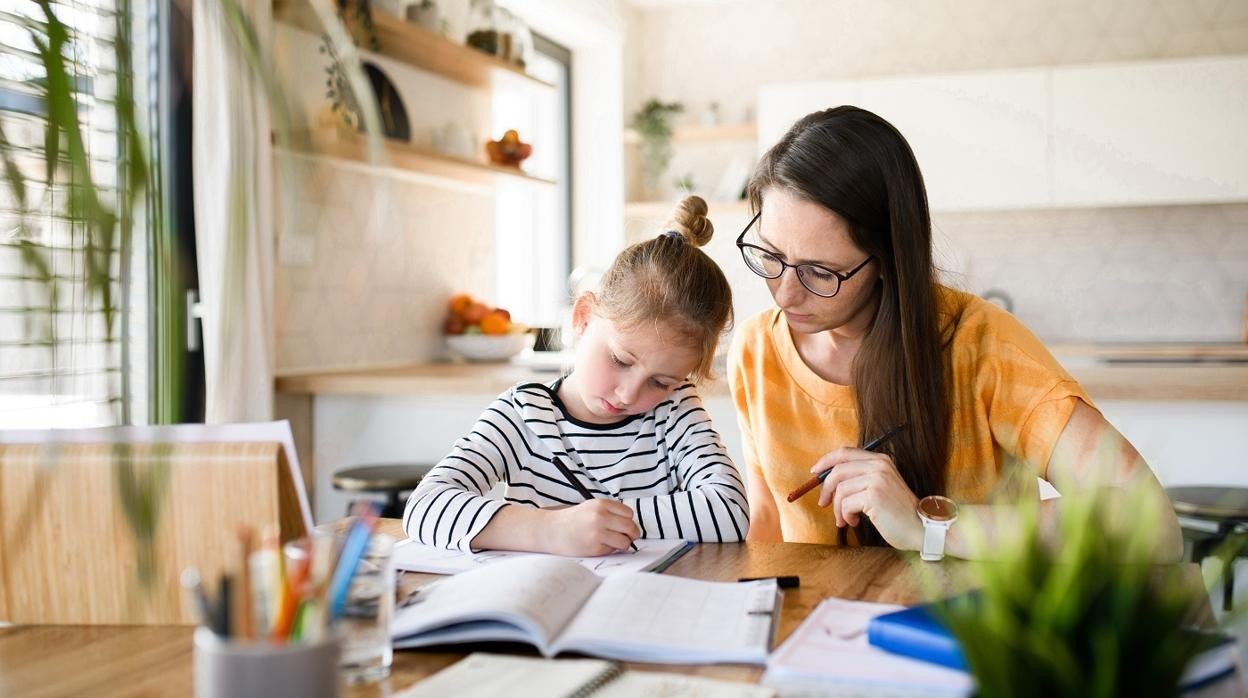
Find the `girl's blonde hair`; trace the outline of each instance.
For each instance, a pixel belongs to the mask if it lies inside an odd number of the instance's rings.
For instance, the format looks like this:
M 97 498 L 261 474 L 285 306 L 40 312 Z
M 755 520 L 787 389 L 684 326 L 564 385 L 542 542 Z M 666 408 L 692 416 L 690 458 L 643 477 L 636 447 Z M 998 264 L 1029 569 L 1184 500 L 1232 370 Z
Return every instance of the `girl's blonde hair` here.
M 595 310 L 604 317 L 627 328 L 646 323 L 663 322 L 699 349 L 700 361 L 692 376 L 695 381 L 712 375 L 712 364 L 719 338 L 729 327 L 733 314 L 730 288 L 721 268 L 699 248 L 709 242 L 713 233 L 706 202 L 698 196 L 688 196 L 678 205 L 663 234 L 628 247 L 618 255 L 603 277 L 595 301 Z

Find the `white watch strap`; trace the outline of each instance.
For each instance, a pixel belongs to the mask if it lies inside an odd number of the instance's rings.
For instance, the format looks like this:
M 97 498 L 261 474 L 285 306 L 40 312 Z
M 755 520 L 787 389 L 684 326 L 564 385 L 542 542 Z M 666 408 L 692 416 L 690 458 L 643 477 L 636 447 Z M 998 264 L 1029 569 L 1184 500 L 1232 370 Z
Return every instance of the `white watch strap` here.
M 921 559 L 927 561 L 937 561 L 943 559 L 945 542 L 948 526 L 931 523 L 924 521 L 924 539 L 921 554 Z

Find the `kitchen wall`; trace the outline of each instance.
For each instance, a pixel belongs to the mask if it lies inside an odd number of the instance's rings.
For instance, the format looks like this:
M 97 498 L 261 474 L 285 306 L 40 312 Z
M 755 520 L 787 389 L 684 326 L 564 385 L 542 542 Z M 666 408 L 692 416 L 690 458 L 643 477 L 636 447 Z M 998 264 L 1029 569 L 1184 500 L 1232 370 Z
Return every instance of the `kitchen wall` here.
M 687 105 L 683 120 L 695 123 L 711 101 L 718 101 L 725 121 L 740 121 L 750 114 L 760 85 L 882 76 L 1248 53 L 1248 4 L 1239 0 L 1189 2 L 1184 0 L 931 0 L 922 4 L 898 0 L 775 0 L 762 13 L 755 2 L 648 2 L 630 16 L 625 102 L 629 114 L 650 96 Z M 1238 341 L 1242 336 L 1248 292 L 1248 204 L 936 214 L 937 256 L 949 283 L 975 292 L 1002 289 L 1014 300 L 1016 314 L 1045 340 L 1108 341 L 1170 340 Z M 714 218 L 722 239 L 712 243 L 711 253 L 724 265 L 738 293 L 739 316 L 768 304 L 764 289 L 743 270 L 730 244 L 746 218 L 731 212 Z M 669 174 L 695 172 L 702 188 L 715 186 L 705 145 L 679 145 Z M 658 220 L 632 220 L 627 229 L 630 240 L 652 233 Z
M 980 294 L 990 289 L 1004 290 L 1014 301 L 1014 313 L 1039 336 L 1050 341 L 1240 341 L 1248 295 L 1248 204 L 1236 204 L 935 215 L 934 221 L 937 255 L 950 283 Z
M 446 298 L 467 287 L 488 298 L 494 285 L 495 201 L 492 190 L 431 183 L 417 175 L 279 150 L 275 167 L 279 240 L 275 281 L 277 332 L 277 372 L 286 373 L 342 367 L 374 366 L 435 359 L 444 352 L 440 331 Z M 391 77 L 404 101 L 416 144 L 428 146 L 434 130 L 451 121 L 460 124 L 479 139 L 489 132 L 490 96 L 381 57 L 369 56 Z M 303 122 L 313 122 L 327 104 L 324 91 L 325 59 L 316 36 L 278 24 L 274 39 L 278 69 Z M 283 227 L 282 215 L 294 215 L 293 227 Z
M 409 362 L 436 358 L 444 351 L 439 329 L 445 312 L 445 299 L 462 288 L 491 290 L 494 279 L 494 209 L 492 197 L 466 192 L 458 192 L 297 156 L 292 159 L 295 226 L 312 252 L 297 264 L 279 264 L 276 275 L 277 369 L 281 372 Z

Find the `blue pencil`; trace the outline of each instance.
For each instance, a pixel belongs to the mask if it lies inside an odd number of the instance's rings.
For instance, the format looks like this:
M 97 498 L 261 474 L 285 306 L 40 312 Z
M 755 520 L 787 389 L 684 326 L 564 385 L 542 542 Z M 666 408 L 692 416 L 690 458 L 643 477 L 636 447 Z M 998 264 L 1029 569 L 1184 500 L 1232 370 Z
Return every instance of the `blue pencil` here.
M 372 532 L 377 520 L 377 509 L 370 505 L 365 513 L 357 518 L 347 535 L 336 567 L 333 573 L 328 591 L 329 597 L 331 620 L 341 617 L 345 609 L 350 584 L 368 547 Z

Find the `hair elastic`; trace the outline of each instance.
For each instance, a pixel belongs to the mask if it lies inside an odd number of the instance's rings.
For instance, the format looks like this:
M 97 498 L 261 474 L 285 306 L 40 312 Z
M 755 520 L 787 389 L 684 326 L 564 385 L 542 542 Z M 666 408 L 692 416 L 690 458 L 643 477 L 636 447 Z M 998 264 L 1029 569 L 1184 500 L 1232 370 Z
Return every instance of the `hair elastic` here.
M 685 236 L 680 233 L 680 232 L 672 230 L 668 230 L 661 234 L 660 237 L 675 237 L 684 240 Z

